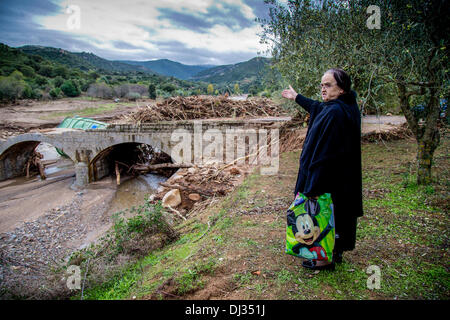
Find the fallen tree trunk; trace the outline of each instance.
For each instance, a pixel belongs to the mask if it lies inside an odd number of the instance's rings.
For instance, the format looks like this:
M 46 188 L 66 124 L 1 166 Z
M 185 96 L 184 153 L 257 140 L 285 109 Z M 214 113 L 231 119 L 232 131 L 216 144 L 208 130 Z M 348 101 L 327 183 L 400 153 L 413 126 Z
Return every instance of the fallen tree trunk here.
M 193 166 L 190 164 L 183 164 L 165 163 L 161 163 L 159 164 L 150 165 L 142 164 L 136 164 L 131 166 L 130 169 L 131 170 L 146 172 L 165 168 L 188 168 Z
M 42 165 L 41 158 L 42 160 L 43 156 L 41 153 L 34 151 L 30 157 L 29 158 L 27 162 L 26 168 L 23 170 L 26 170 L 26 177 L 29 178 L 30 176 L 30 169 L 33 167 L 37 168 L 40 176 L 42 180 L 45 180 L 46 178 L 43 163 Z
M 118 166 L 118 162 L 115 162 L 115 167 L 116 177 L 116 181 L 117 185 L 120 185 L 120 171 Z
M 46 179 L 44 168 L 44 167 L 41 162 L 40 159 L 36 159 L 36 164 L 38 168 L 41 179 L 44 180 Z

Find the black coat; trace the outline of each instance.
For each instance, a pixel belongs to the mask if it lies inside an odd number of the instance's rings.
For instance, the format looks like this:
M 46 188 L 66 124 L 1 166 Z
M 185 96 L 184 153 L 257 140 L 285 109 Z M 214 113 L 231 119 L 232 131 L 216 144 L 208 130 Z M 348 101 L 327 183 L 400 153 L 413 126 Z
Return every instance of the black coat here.
M 343 94 L 337 99 L 326 102 L 314 101 L 299 94 L 295 101 L 307 111 L 310 115 L 307 133 L 300 158 L 300 165 L 294 195 L 300 192 L 309 197 L 317 196 L 326 193 L 331 193 L 335 208 L 339 207 L 339 215 L 345 214 L 349 217 L 359 217 L 363 215 L 362 200 L 361 144 L 361 119 L 359 109 L 356 102 L 356 93 Z M 338 213 L 335 220 L 339 219 Z

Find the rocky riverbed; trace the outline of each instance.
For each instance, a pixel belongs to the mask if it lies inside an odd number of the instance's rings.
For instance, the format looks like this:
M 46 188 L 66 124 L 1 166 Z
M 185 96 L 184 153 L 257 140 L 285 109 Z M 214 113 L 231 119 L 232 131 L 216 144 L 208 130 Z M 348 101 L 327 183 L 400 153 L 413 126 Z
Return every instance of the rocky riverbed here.
M 86 224 L 85 214 L 82 214 L 85 191 L 81 191 L 76 193 L 71 202 L 58 208 L 51 209 L 34 221 L 26 222 L 11 231 L 0 234 L 0 271 L 1 287 L 7 288 L 12 294 L 25 293 L 32 296 L 34 291 L 54 280 L 51 270 L 61 264 L 75 250 L 79 249 L 82 242 L 91 233 L 96 230 L 99 224 L 108 220 L 104 215 L 108 208 L 101 203 L 91 208 L 89 221 L 95 221 L 99 223 Z M 34 292 L 39 295 L 43 292 Z

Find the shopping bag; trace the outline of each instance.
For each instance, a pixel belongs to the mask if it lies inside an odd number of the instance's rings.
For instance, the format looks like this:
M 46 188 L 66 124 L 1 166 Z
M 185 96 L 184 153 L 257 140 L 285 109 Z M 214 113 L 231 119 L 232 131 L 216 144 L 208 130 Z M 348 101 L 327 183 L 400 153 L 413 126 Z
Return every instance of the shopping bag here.
M 334 214 L 332 199 L 330 194 L 326 193 L 318 197 L 318 199 L 309 199 L 305 195 L 298 193 L 295 199 L 287 211 L 286 246 L 285 253 L 306 259 L 313 260 L 332 261 L 332 256 L 335 243 L 335 237 Z

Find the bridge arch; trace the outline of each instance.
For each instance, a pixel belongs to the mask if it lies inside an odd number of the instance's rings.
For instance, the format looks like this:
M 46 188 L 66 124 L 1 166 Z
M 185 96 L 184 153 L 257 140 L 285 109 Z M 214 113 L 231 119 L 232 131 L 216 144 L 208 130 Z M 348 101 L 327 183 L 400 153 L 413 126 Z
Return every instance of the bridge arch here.
M 43 142 L 58 148 L 63 149 L 62 143 L 48 136 L 38 133 L 27 133 L 10 138 L 2 144 L 0 146 L 0 181 L 23 175 L 25 167 L 29 158 L 38 145 Z M 72 161 L 73 159 L 73 155 L 68 154 Z
M 151 147 L 152 150 L 156 152 L 161 152 L 164 156 L 165 160 L 169 162 L 174 162 L 170 155 L 159 148 L 160 144 L 155 145 L 152 141 L 145 140 L 137 141 L 133 141 L 125 140 L 125 141 L 109 145 L 109 146 L 97 152 L 93 158 L 89 162 L 89 182 L 96 181 L 113 172 L 114 172 L 114 162 L 119 160 L 119 163 L 124 163 L 128 160 L 136 158 L 138 148 L 143 145 Z
M 50 135 L 46 135 L 41 133 L 26 133 L 10 138 L 2 144 L 0 146 L 0 160 L 4 159 L 8 154 L 12 152 L 16 152 L 22 150 L 26 151 L 32 148 L 34 149 L 39 143 L 44 142 L 52 145 L 62 150 L 64 149 L 63 142 L 59 139 L 53 139 Z M 73 161 L 75 156 L 69 152 L 68 154 L 69 158 Z

